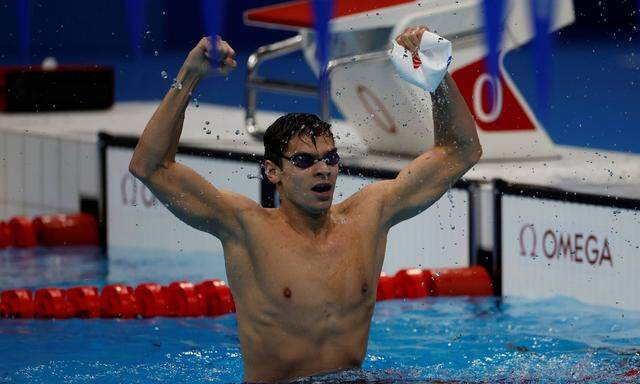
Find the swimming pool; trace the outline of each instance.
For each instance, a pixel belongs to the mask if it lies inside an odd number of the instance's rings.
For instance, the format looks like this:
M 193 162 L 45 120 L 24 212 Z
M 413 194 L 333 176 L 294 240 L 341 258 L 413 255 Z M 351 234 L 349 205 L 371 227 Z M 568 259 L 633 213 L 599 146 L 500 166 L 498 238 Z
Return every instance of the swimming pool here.
M 395 382 L 440 380 L 470 382 L 517 382 L 540 381 L 567 382 L 637 382 L 640 363 L 640 312 L 586 305 L 572 299 L 560 298 L 533 301 L 515 298 L 427 298 L 407 301 L 399 300 L 379 302 L 375 309 L 367 354 L 361 370 L 322 377 L 326 382 L 356 380 Z M 130 320 L 0 320 L 0 383 L 33 382 L 105 383 L 136 382 L 240 382 L 243 374 L 235 314 L 214 318 L 161 318 Z M 150 280 L 165 283 L 178 278 L 205 279 L 189 261 L 201 259 L 201 255 L 181 255 L 179 260 L 155 254 L 155 261 L 140 257 L 125 266 L 109 265 L 104 253 L 93 246 L 0 251 L 0 290 L 21 286 L 33 289 L 45 286 L 67 287 L 77 284 L 94 284 L 98 286 L 118 282 L 113 280 L 114 272 L 122 267 L 136 281 L 125 281 L 131 284 Z

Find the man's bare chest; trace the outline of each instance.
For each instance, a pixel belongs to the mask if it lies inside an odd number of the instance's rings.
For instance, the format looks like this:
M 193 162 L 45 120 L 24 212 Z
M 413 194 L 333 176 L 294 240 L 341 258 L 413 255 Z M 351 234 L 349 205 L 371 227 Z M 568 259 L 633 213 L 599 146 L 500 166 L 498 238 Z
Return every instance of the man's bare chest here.
M 325 238 L 317 239 L 310 239 L 290 231 L 274 229 L 254 245 L 251 260 L 256 281 L 266 299 L 275 304 L 290 306 L 298 310 L 311 311 L 319 307 L 333 308 L 337 311 L 350 309 L 360 304 L 372 294 L 378 274 L 376 261 L 378 243 L 371 238 L 370 234 L 360 233 L 351 229 L 333 233 Z

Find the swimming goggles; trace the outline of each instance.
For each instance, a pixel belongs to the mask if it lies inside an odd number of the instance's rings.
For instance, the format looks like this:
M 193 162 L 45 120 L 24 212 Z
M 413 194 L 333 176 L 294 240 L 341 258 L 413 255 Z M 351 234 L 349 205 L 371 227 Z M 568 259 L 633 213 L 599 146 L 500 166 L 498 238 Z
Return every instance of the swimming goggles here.
M 295 154 L 289 157 L 281 155 L 281 157 L 289 161 L 294 165 L 299 168 L 304 169 L 309 168 L 317 162 L 321 161 L 325 162 L 328 166 L 333 166 L 337 165 L 340 161 L 340 157 L 335 150 L 330 152 L 322 158 L 317 158 L 310 154 L 305 153 L 299 154 Z

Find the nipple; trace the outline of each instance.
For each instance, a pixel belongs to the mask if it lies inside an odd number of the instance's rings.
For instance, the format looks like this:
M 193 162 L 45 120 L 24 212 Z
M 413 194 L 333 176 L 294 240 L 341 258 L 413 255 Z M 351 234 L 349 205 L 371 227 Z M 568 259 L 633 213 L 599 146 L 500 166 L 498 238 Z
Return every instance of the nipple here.
M 290 298 L 291 296 L 291 290 L 287 287 L 285 287 L 283 291 L 283 295 L 287 298 Z
M 365 294 L 368 290 L 368 285 L 365 281 L 362 286 L 361 289 L 362 294 Z

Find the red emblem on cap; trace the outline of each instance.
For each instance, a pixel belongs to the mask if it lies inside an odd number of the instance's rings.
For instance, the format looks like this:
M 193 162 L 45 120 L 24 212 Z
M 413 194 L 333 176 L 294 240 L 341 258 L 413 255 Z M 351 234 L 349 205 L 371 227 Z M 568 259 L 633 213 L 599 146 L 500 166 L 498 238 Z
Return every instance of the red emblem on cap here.
M 417 53 L 413 53 L 412 58 L 413 63 L 413 67 L 414 69 L 418 69 L 421 65 L 422 64 L 420 59 Z

